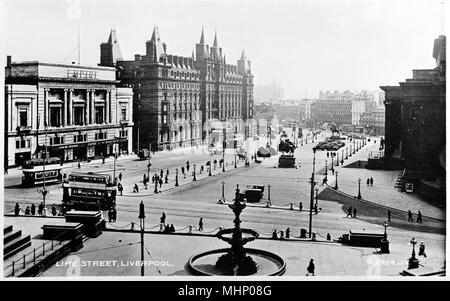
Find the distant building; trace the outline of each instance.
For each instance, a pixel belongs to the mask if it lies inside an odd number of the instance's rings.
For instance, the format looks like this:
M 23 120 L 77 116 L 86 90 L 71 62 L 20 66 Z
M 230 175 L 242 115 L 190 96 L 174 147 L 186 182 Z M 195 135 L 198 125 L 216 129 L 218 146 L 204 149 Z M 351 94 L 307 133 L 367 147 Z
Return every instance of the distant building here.
M 324 92 L 320 91 L 319 95 L 319 99 L 312 103 L 310 108 L 311 112 L 311 119 L 314 124 L 321 125 L 324 123 L 334 124 L 338 126 L 344 125 L 352 123 L 352 100 L 353 94 L 349 91 L 345 91 L 342 93 L 335 91 L 334 93 L 328 92 L 330 91 Z
M 445 56 L 446 46 L 446 39 L 444 35 L 434 40 L 433 57 L 436 61 L 436 67 L 432 69 L 425 69 L 413 70 L 413 77 L 402 82 L 397 86 L 381 86 L 380 88 L 385 91 L 386 120 L 385 125 L 385 156 L 404 160 L 407 169 L 435 174 L 441 172 L 445 169 L 446 109 L 446 60 Z
M 196 44 L 196 54 L 189 57 L 168 54 L 166 44 L 162 42 L 158 29 L 155 27 L 151 39 L 146 42 L 146 53 L 142 55 L 135 55 L 134 60 L 122 60 L 115 33 L 112 30 L 108 42 L 101 44 L 101 65 L 113 66 L 117 68 L 118 77 L 123 83 L 132 86 L 134 94 L 134 118 L 136 126 L 134 132 L 135 149 L 147 148 L 150 144 L 153 150 L 171 149 L 179 147 L 198 145 L 209 140 L 214 129 L 212 125 L 222 122 L 231 123 L 238 133 L 243 133 L 248 137 L 257 129 L 252 129 L 253 107 L 253 75 L 251 71 L 251 65 L 244 50 L 236 65 L 228 64 L 224 54 L 218 45 L 217 34 L 211 47 L 205 43 L 203 29 L 201 35 L 200 42 Z
M 354 93 L 352 100 L 352 125 L 356 126 L 360 125 L 360 116 L 365 113 L 370 113 L 377 105 L 378 95 L 374 93 L 370 93 L 367 91 L 362 91 L 359 93 Z
M 27 159 L 44 157 L 44 146 L 47 146 L 48 156 L 61 158 L 63 162 L 109 156 L 115 153 L 131 154 L 133 117 L 132 100 L 133 94 L 130 88 L 119 87 L 115 68 L 44 63 L 36 61 L 24 62 L 12 62 L 8 55 L 5 74 L 5 167 L 21 166 Z
M 365 132 L 368 133 L 376 135 L 384 135 L 385 131 L 385 110 L 384 106 L 382 107 L 377 107 L 373 109 L 369 112 L 361 114 L 360 117 L 360 121 L 359 125 L 363 127 Z
M 260 102 L 277 102 L 283 99 L 284 97 L 284 92 L 282 86 L 274 81 L 272 84 L 268 85 L 256 85 L 254 88 L 254 93 L 255 101 Z

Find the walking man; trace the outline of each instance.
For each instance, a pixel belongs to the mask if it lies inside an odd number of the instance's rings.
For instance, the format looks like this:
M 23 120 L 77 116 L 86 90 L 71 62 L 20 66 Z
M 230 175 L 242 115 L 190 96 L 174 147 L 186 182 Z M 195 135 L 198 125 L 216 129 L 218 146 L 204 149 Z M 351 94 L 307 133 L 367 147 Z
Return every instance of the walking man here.
M 16 217 L 17 216 L 18 216 L 20 212 L 20 207 L 18 203 L 16 203 L 14 211 Z
M 199 231 L 203 231 L 203 218 L 201 217 L 199 221 Z
M 307 272 L 309 272 L 305 275 L 308 276 L 311 274 L 313 276 L 314 276 L 315 268 L 314 261 L 315 260 L 311 259 L 307 268 Z
M 41 202 L 38 207 L 38 214 L 41 215 L 43 214 L 43 211 L 44 207 L 43 202 Z
M 119 181 L 122 181 L 122 173 L 119 173 L 119 177 L 118 175 L 119 178 Z
M 413 221 L 413 218 L 412 213 L 409 209 L 408 212 L 408 221 L 411 222 Z
M 165 212 L 163 212 L 161 218 L 160 217 L 160 222 L 161 224 L 165 224 L 166 218 Z
M 31 206 L 31 215 L 35 215 L 36 211 L 36 205 L 35 207 L 34 202 Z
M 357 218 L 357 210 L 355 207 L 353 210 L 353 218 Z
M 422 223 L 422 215 L 420 210 L 419 209 L 417 219 L 417 223 Z
M 370 179 L 370 185 L 373 186 L 373 183 L 374 181 L 372 177 Z
M 366 181 L 368 187 L 370 184 L 370 180 L 371 179 L 367 178 L 367 183 Z
M 419 251 L 418 255 L 421 256 L 427 257 L 427 256 L 425 252 L 425 246 L 423 241 L 422 240 L 419 246 Z
M 350 218 L 354 217 L 352 216 L 352 212 L 353 208 L 351 206 L 349 207 L 347 212 L 348 212 L 346 217 L 347 219 L 350 215 Z
M 303 205 L 301 201 L 299 204 L 299 211 L 302 211 L 303 209 Z

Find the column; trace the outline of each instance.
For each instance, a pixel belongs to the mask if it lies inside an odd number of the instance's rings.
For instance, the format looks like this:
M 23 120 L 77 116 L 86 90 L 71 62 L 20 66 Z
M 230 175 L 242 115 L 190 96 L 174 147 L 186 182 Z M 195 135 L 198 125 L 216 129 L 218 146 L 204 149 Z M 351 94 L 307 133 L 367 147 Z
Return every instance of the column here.
M 64 89 L 63 109 L 63 118 L 62 122 L 63 126 L 67 126 L 68 108 L 68 89 Z
M 74 124 L 73 119 L 73 89 L 69 89 L 68 109 L 69 113 L 68 120 L 68 125 L 72 125 Z
M 110 123 L 110 94 L 111 94 L 109 90 L 106 91 L 105 106 L 105 121 L 106 123 Z
M 95 121 L 95 91 L 93 88 L 90 92 L 91 96 L 90 103 L 91 101 L 91 124 L 97 123 Z
M 85 112 L 84 125 L 87 125 L 89 122 L 89 113 L 90 95 L 90 90 L 88 89 L 86 90 L 85 105 Z
M 44 127 L 47 126 L 48 126 L 49 122 L 49 110 L 48 101 L 49 103 L 48 97 L 48 93 L 49 89 L 48 88 L 44 88 Z

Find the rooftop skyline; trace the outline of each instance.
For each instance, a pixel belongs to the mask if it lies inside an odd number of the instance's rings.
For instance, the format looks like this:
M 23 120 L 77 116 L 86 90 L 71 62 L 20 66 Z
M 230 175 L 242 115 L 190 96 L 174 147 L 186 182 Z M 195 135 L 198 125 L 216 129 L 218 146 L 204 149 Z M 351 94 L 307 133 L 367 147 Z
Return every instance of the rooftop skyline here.
M 270 85 L 274 80 L 282 85 L 286 98 L 304 97 L 307 90 L 309 97 L 315 97 L 322 90 L 376 90 L 381 85 L 396 85 L 399 80 L 412 77 L 412 69 L 427 69 L 436 66 L 432 56 L 433 42 L 445 29 L 443 7 L 440 1 L 280 1 L 163 1 L 79 1 L 75 0 L 61 1 L 52 0 L 40 1 L 22 0 L 18 1 L 2 0 L 1 4 L 4 45 L 5 53 L 13 56 L 13 61 L 36 60 L 57 63 L 69 63 L 77 60 L 77 31 L 79 23 L 81 48 L 80 55 L 82 65 L 97 65 L 100 60 L 100 44 L 107 41 L 111 28 L 115 28 L 124 60 L 132 60 L 135 54 L 145 54 L 145 41 L 152 39 L 153 27 L 158 26 L 162 42 L 167 43 L 167 53 L 189 57 L 200 39 L 203 26 L 205 43 L 213 45 L 216 31 L 218 46 L 222 48 L 228 64 L 236 64 L 244 48 L 251 63 L 256 85 Z

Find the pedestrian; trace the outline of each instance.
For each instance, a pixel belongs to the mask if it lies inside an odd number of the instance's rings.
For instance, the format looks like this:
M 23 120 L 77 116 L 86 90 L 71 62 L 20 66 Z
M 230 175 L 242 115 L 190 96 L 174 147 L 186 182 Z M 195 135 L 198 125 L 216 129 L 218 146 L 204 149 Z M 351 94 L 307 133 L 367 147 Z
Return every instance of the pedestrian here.
M 286 230 L 286 238 L 290 238 L 290 229 L 289 226 Z
M 14 210 L 15 216 L 18 216 L 20 212 L 20 207 L 18 203 L 16 203 Z
M 203 231 L 203 218 L 201 217 L 199 221 L 199 231 Z
M 53 203 L 51 211 L 53 216 L 56 216 L 57 215 L 57 211 L 55 206 Z
M 133 192 L 138 193 L 139 193 L 139 188 L 137 184 L 135 182 L 134 187 L 134 188 Z
M 115 208 L 113 208 L 112 213 L 112 221 L 115 222 L 116 222 L 117 218 L 117 212 Z
M 419 251 L 418 255 L 421 256 L 427 257 L 427 256 L 425 252 L 425 246 L 423 241 L 422 240 L 419 246 Z
M 121 196 L 123 195 L 123 187 L 121 183 L 119 183 L 118 186 L 118 190 Z
M 43 202 L 41 202 L 38 207 L 38 214 L 41 215 L 43 214 L 43 211 L 44 207 Z
M 145 185 L 146 179 L 146 175 L 144 172 L 143 177 L 143 182 Z
M 190 164 L 188 160 L 186 163 L 186 168 L 187 172 L 189 172 L 190 166 Z
M 284 240 L 284 232 L 282 229 L 280 232 L 280 240 Z
M 411 222 L 413 221 L 413 216 L 411 211 L 409 209 L 408 212 L 408 221 Z
M 314 205 L 314 210 L 316 216 L 318 213 L 318 208 L 317 204 Z
M 417 223 L 422 223 L 422 215 L 420 209 L 418 212 L 417 219 Z
M 276 229 L 273 231 L 272 238 L 273 239 L 278 239 L 278 237 Z
M 110 224 L 112 221 L 112 209 L 111 209 L 109 210 L 108 211 L 108 220 Z
M 169 174 L 169 169 L 166 169 L 166 175 L 168 178 Z
M 160 217 L 160 222 L 161 224 L 165 224 L 166 218 L 165 212 L 163 212 L 161 218 Z
M 388 208 L 388 220 L 390 223 L 391 219 L 391 212 Z
M 168 175 L 166 173 L 165 180 L 166 185 L 168 182 Z
M 299 211 L 302 211 L 303 209 L 303 205 L 301 201 L 299 204 Z
M 30 215 L 31 213 L 30 207 L 28 206 L 27 206 L 25 211 L 25 215 Z
M 119 173 L 119 177 L 118 175 L 119 178 L 119 181 L 122 181 L 122 173 Z
M 349 215 L 352 219 L 353 215 L 352 217 L 352 212 L 353 208 L 351 206 L 349 207 L 347 212 L 348 212 L 346 217 L 347 219 Z
M 329 158 L 329 152 L 327 152 L 327 158 Z
M 81 167 L 81 165 L 79 161 L 77 165 L 78 167 L 79 170 Z
M 185 169 L 183 165 L 181 168 L 182 175 L 183 174 L 185 177 Z
M 373 183 L 374 181 L 372 177 L 370 179 L 370 185 L 373 186 Z
M 311 259 L 307 268 L 307 272 L 308 272 L 306 276 L 309 276 L 311 274 L 313 276 L 314 276 L 315 268 L 314 261 L 315 260 Z
M 370 180 L 371 179 L 367 178 L 367 186 L 371 185 L 370 184 Z
M 147 178 L 144 182 L 144 189 L 148 189 L 147 182 Z
M 357 210 L 355 207 L 353 210 L 353 218 L 357 218 Z
M 160 171 L 160 178 L 163 178 L 164 173 L 162 168 Z
M 160 179 L 159 180 L 160 189 L 162 187 L 163 181 L 164 180 Z
M 175 229 L 173 224 L 171 224 L 169 228 L 169 232 L 171 232 L 171 233 L 175 232 Z
M 36 211 L 36 205 L 35 207 L 34 202 L 31 206 L 31 215 L 35 215 Z

